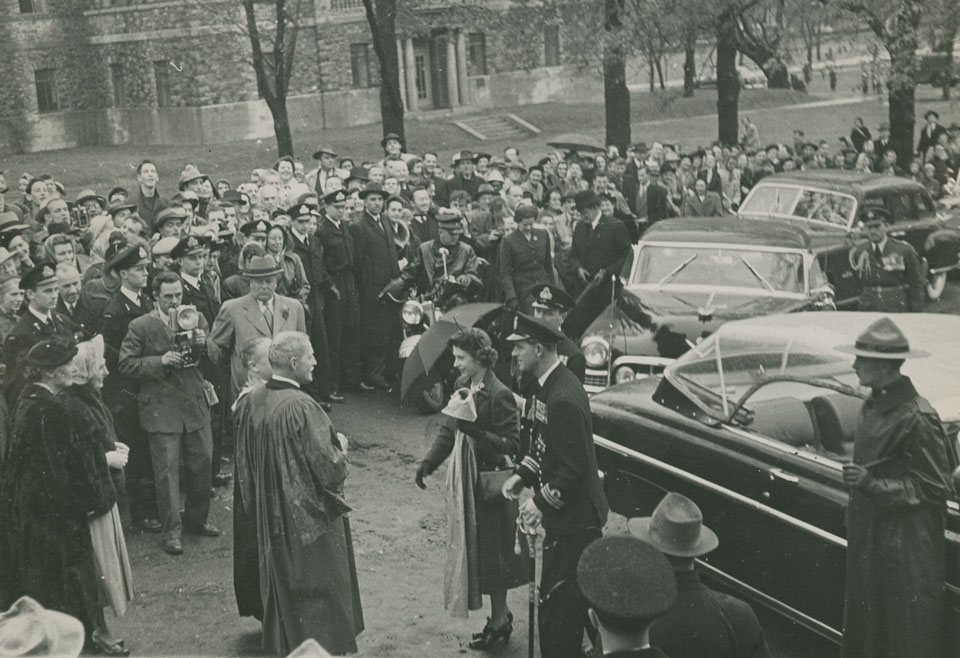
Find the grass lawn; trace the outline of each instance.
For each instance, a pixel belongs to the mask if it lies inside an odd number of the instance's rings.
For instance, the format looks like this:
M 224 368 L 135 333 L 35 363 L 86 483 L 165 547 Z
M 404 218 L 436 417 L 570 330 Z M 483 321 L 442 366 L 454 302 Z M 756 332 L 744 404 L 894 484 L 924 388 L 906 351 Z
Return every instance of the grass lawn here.
M 275 159 L 275 142 L 271 139 L 192 147 L 156 146 L 89 147 L 4 157 L 0 161 L 0 170 L 6 170 L 8 185 L 14 187 L 21 172 L 49 173 L 66 185 L 71 199 L 82 187 L 93 187 L 102 193 L 115 185 L 135 186 L 134 170 L 138 162 L 147 156 L 159 164 L 162 192 L 171 195 L 183 163 L 192 162 L 214 179 L 225 178 L 236 184 L 246 179 L 253 168 L 271 165 Z M 853 116 L 862 115 L 871 127 L 884 118 L 887 110 L 876 99 L 867 98 L 860 104 L 830 108 L 803 108 L 792 110 L 787 106 L 820 100 L 824 97 L 785 90 L 743 90 L 739 107 L 758 121 L 763 141 L 788 140 L 793 126 L 804 128 L 809 136 L 834 137 L 848 133 Z M 694 98 L 683 98 L 678 90 L 654 93 L 633 93 L 631 112 L 634 140 L 670 140 L 692 145 L 709 143 L 716 136 L 716 90 L 700 90 Z M 599 103 L 553 103 L 513 108 L 513 112 L 542 129 L 542 135 L 515 142 L 528 164 L 547 152 L 545 144 L 552 136 L 566 132 L 581 132 L 603 139 L 604 129 L 603 105 Z M 449 165 L 449 155 L 462 148 L 500 153 L 507 142 L 476 140 L 441 117 L 423 121 L 407 120 L 407 137 L 412 151 L 436 150 L 441 156 L 441 164 Z M 379 124 L 324 132 L 308 126 L 295 126 L 294 137 L 297 152 L 310 169 L 310 154 L 319 142 L 329 142 L 337 151 L 360 160 L 381 157 Z

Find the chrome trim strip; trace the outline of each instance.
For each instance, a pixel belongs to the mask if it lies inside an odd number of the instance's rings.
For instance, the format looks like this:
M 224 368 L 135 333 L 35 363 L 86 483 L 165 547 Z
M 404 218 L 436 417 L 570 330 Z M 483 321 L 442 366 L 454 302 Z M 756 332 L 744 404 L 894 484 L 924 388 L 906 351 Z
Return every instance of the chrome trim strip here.
M 641 240 L 638 246 L 642 250 L 643 247 L 650 246 L 654 247 L 689 248 L 700 248 L 709 249 L 713 248 L 760 252 L 779 253 L 787 253 L 805 256 L 809 254 L 809 250 L 796 248 L 738 243 L 722 243 L 702 242 L 646 241 Z
M 734 589 L 739 590 L 768 608 L 787 617 L 811 631 L 838 644 L 842 641 L 842 632 L 772 597 L 717 568 L 697 558 L 696 563 L 702 572 Z
M 847 545 L 846 540 L 824 530 L 757 501 L 679 468 L 620 445 L 594 433 L 594 443 L 622 456 L 638 460 L 648 465 L 664 471 L 674 476 L 719 495 L 724 496 L 753 510 L 771 517 L 840 547 L 845 549 Z
M 614 362 L 614 368 L 619 366 L 628 364 L 643 365 L 667 366 L 675 361 L 675 359 L 645 356 L 628 356 L 630 355 L 618 357 Z

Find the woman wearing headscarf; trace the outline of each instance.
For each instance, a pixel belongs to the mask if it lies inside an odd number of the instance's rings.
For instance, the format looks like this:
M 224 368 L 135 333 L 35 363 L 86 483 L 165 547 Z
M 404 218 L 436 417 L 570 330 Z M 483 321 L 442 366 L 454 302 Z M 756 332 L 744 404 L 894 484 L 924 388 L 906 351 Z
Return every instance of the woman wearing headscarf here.
M 118 555 L 122 542 L 114 490 L 101 441 L 92 437 L 85 417 L 74 416 L 75 408 L 61 393 L 75 381 L 77 347 L 64 338 L 48 338 L 28 350 L 25 361 L 30 382 L 22 391 L 13 412 L 11 440 L 0 483 L 0 584 L 1 607 L 5 608 L 22 595 L 29 595 L 46 607 L 73 615 L 83 623 L 88 647 L 106 655 L 124 656 L 129 654 L 122 640 L 110 636 L 103 613 L 103 604 L 119 605 L 106 597 L 104 580 L 113 577 L 105 560 L 111 550 Z M 105 546 L 107 536 L 116 544 Z
M 424 480 L 452 455 L 446 478 L 448 527 L 448 547 L 445 574 L 445 606 L 453 615 L 466 617 L 469 610 L 481 609 L 483 593 L 491 598 L 491 614 L 481 632 L 474 635 L 469 647 L 486 650 L 501 640 L 506 644 L 512 631 L 512 615 L 507 605 L 507 590 L 526 584 L 525 557 L 514 553 L 517 512 L 517 502 L 506 500 L 499 492 L 498 474 L 511 474 L 511 465 L 519 450 L 519 413 L 514 396 L 492 371 L 498 357 L 488 335 L 479 328 L 459 330 L 450 340 L 456 366 L 462 374 L 432 446 L 417 469 L 416 484 L 425 489 Z
M 282 269 L 276 291 L 277 293 L 306 303 L 311 289 L 307 277 L 303 263 L 299 255 L 287 249 L 287 234 L 282 226 L 275 224 L 268 231 L 266 252 L 274 257 L 275 261 Z

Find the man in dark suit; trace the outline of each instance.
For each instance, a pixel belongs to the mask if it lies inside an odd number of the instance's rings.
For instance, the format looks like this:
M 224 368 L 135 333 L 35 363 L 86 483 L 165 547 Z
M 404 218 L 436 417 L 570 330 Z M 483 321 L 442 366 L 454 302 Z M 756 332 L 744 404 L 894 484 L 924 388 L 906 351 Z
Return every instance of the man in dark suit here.
M 646 213 L 647 223 L 643 228 L 648 227 L 661 220 L 677 216 L 670 201 L 669 190 L 661 183 L 661 171 L 659 165 L 652 162 L 647 168 L 648 176 L 650 182 L 646 194 Z
M 469 198 L 473 198 L 483 180 L 475 172 L 477 156 L 469 151 L 461 151 L 453 156 L 453 165 L 455 169 L 455 175 L 437 187 L 435 198 L 438 205 L 442 207 L 448 207 L 450 202 L 450 195 L 457 190 L 462 190 L 468 193 Z
M 889 124 L 885 122 L 879 125 L 878 132 L 878 138 L 873 141 L 874 148 L 873 150 L 874 154 L 881 154 L 893 146 L 889 136 Z
M 390 386 L 386 379 L 389 347 L 399 340 L 400 324 L 400 308 L 382 294 L 389 283 L 400 275 L 400 270 L 392 225 L 382 213 L 385 194 L 379 184 L 371 183 L 359 193 L 364 207 L 348 225 L 353 234 L 356 259 L 356 276 L 360 316 L 360 340 L 362 363 L 361 388 L 369 391 L 378 388 L 387 390 Z
M 695 184 L 695 188 L 693 194 L 689 194 L 684 201 L 683 210 L 684 217 L 707 217 L 714 216 L 718 217 L 723 215 L 722 201 L 716 192 L 708 191 L 706 182 L 702 179 L 698 179 Z
M 338 395 L 344 390 L 353 390 L 359 387 L 360 375 L 357 335 L 359 328 L 359 309 L 354 269 L 356 262 L 353 235 L 346 224 L 346 194 L 340 189 L 324 196 L 325 215 L 319 224 L 316 235 L 323 248 L 324 266 L 332 285 L 325 291 L 324 313 L 330 358 L 330 372 L 329 377 L 332 393 Z
M 212 444 L 210 414 L 212 387 L 203 377 L 198 360 L 204 360 L 207 323 L 203 315 L 198 314 L 198 325 L 189 336 L 183 336 L 174 316 L 182 301 L 183 281 L 174 272 L 162 272 L 154 279 L 152 288 L 157 309 L 132 321 L 121 346 L 119 369 L 122 374 L 139 380 L 139 418 L 142 429 L 148 433 L 160 516 L 162 520 L 162 549 L 175 556 L 183 553 L 181 530 L 209 537 L 217 537 L 221 532 L 207 521 L 210 503 Z M 185 524 L 181 519 L 181 470 L 187 480 L 183 483 Z
M 67 263 L 59 263 L 56 268 L 59 294 L 56 311 L 62 315 L 68 323 L 72 331 L 76 342 L 80 342 L 92 338 L 96 331 L 90 328 L 88 321 L 90 314 L 84 306 L 84 301 L 81 296 L 81 277 L 79 272 L 73 264 Z
M 344 399 L 340 393 L 331 390 L 330 375 L 331 367 L 327 333 L 324 316 L 325 294 L 335 297 L 339 296 L 340 292 L 327 275 L 325 269 L 322 241 L 315 235 L 311 235 L 310 230 L 311 223 L 319 223 L 323 218 L 314 204 L 301 203 L 291 207 L 287 212 L 291 219 L 291 251 L 299 257 L 303 265 L 310 288 L 307 304 L 309 310 L 308 329 L 317 364 L 314 371 L 313 384 L 321 400 L 325 402 L 343 402 Z
M 939 124 L 939 114 L 934 110 L 929 110 L 924 114 L 924 118 L 927 123 L 921 130 L 918 143 L 917 150 L 921 158 L 925 156 L 927 150 L 938 143 L 941 135 L 947 134 L 946 128 Z
M 515 212 L 515 219 L 518 228 L 502 238 L 499 255 L 500 273 L 504 299 L 506 306 L 526 312 L 532 311 L 532 299 L 530 291 L 537 283 L 553 283 L 553 265 L 550 238 L 547 230 L 533 227 L 538 215 L 538 209 L 531 205 L 520 205 Z
M 146 248 L 141 245 L 129 245 L 118 252 L 106 266 L 106 273 L 116 273 L 121 285 L 105 305 L 100 322 L 99 332 L 104 338 L 106 363 L 109 373 L 106 377 L 102 391 L 103 400 L 113 415 L 115 428 L 119 439 L 131 447 L 126 472 L 131 516 L 135 527 L 151 532 L 159 532 L 161 528 L 158 518 L 157 505 L 148 439 L 139 424 L 138 403 L 139 379 L 122 374 L 119 369 L 120 349 L 131 321 L 152 311 L 153 305 L 148 295 L 143 293 L 147 284 L 149 259 Z
M 75 340 L 74 332 L 70 320 L 55 310 L 58 298 L 58 281 L 54 264 L 44 261 L 37 264 L 20 279 L 19 288 L 25 291 L 26 301 L 26 309 L 5 340 L 3 348 L 3 360 L 6 370 L 4 384 L 7 401 L 12 408 L 20 391 L 24 385 L 22 365 L 24 357 L 31 347 L 45 339 L 58 336 Z
M 577 193 L 575 197 L 576 206 L 581 218 L 574 229 L 570 257 L 571 268 L 576 272 L 578 280 L 578 293 L 583 291 L 591 282 L 599 283 L 605 280 L 609 280 L 612 275 L 619 275 L 630 250 L 630 241 L 627 229 L 623 222 L 612 217 L 601 217 L 598 198 L 592 190 L 585 190 Z
M 535 494 L 520 505 L 520 518 L 525 528 L 532 530 L 542 525 L 545 531 L 540 589 L 539 635 L 542 655 L 554 658 L 582 658 L 582 634 L 588 627 L 587 608 L 576 583 L 576 566 L 582 551 L 593 541 L 601 537 L 608 512 L 608 505 L 599 480 L 593 438 L 589 399 L 580 382 L 558 359 L 557 346 L 563 336 L 533 317 L 517 315 L 512 333 L 507 339 L 514 344 L 512 353 L 520 371 L 536 376 L 539 388 L 525 411 L 532 421 L 531 446 L 514 473 L 504 484 L 503 493 L 509 498 L 518 499 L 524 488 L 531 488 Z

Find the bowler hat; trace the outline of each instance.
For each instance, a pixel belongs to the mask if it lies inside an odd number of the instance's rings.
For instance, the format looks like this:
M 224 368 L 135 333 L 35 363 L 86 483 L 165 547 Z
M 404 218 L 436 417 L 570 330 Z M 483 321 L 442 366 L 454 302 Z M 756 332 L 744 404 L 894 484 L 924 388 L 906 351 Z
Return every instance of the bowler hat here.
M 206 175 L 201 173 L 195 165 L 191 164 L 187 164 L 182 170 L 179 178 L 178 189 L 182 191 L 186 186 L 186 185 L 195 180 L 209 178 Z
M 312 156 L 314 160 L 319 160 L 323 154 L 329 155 L 335 158 L 339 155 L 333 150 L 331 146 L 325 144 L 319 146 Z
M 71 658 L 78 656 L 82 651 L 85 639 L 83 624 L 77 619 L 65 613 L 45 609 L 35 600 L 28 596 L 22 596 L 5 612 L 0 615 L 0 656 L 59 656 Z
M 552 345 L 558 344 L 564 340 L 564 336 L 551 327 L 541 321 L 523 313 L 517 313 L 514 320 L 512 333 L 505 340 L 512 342 L 529 341 Z
M 535 285 L 530 291 L 533 299 L 533 308 L 557 309 L 563 311 L 568 311 L 575 305 L 575 300 L 561 288 L 552 284 L 546 283 Z
M 630 532 L 636 537 L 652 545 L 665 554 L 680 557 L 696 557 L 704 555 L 716 549 L 719 544 L 717 535 L 704 525 L 701 511 L 693 501 L 681 494 L 670 492 L 658 504 L 651 517 L 630 518 L 628 525 Z
M 242 275 L 247 278 L 265 278 L 277 275 L 282 272 L 282 269 L 277 263 L 272 255 L 268 254 L 263 256 L 255 256 L 250 259 L 246 268 L 242 271 Z
M 382 185 L 378 183 L 368 183 L 359 193 L 360 199 L 365 199 L 369 196 L 374 195 L 378 195 L 382 198 L 386 198 L 387 195 L 383 189 Z
M 620 535 L 601 538 L 588 545 L 579 558 L 576 574 L 576 582 L 587 604 L 603 619 L 631 622 L 654 619 L 669 610 L 677 600 L 677 586 L 674 571 L 662 553 L 649 544 L 632 537 Z
M 587 190 L 582 190 L 577 192 L 574 197 L 576 205 L 576 209 L 581 212 L 590 208 L 597 207 L 599 206 L 599 200 L 594 191 L 589 189 Z
M 48 261 L 41 261 L 28 271 L 21 277 L 19 287 L 23 290 L 30 290 L 39 286 L 57 282 L 57 277 L 55 272 L 56 264 Z
M 41 368 L 57 368 L 71 361 L 79 351 L 73 341 L 67 338 L 56 336 L 42 341 L 34 345 L 27 353 L 25 359 L 25 364 L 32 367 Z
M 930 355 L 923 351 L 910 349 L 909 341 L 893 321 L 889 318 L 883 317 L 873 323 L 862 333 L 858 336 L 854 345 L 839 345 L 834 348 L 842 352 L 869 358 L 894 360 L 926 357 Z

